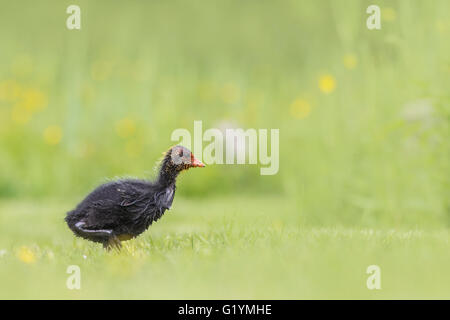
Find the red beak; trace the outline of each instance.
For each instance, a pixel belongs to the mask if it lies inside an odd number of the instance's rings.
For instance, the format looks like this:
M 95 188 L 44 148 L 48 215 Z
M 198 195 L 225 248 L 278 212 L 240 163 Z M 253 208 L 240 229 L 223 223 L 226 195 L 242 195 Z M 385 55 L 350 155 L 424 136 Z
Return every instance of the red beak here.
M 204 164 L 193 156 L 192 154 L 191 157 L 191 167 L 205 167 L 205 164 Z

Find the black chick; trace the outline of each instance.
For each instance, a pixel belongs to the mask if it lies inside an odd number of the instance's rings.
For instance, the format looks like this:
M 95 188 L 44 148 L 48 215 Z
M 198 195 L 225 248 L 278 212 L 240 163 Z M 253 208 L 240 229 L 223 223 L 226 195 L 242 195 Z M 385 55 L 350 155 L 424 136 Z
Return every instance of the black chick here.
M 204 167 L 205 165 L 194 157 L 187 147 L 175 146 L 167 151 L 162 161 L 157 180 L 153 182 L 135 179 L 125 179 L 107 183 L 100 186 L 91 193 L 72 211 L 68 212 L 65 220 L 75 235 L 91 241 L 102 243 L 105 249 L 109 249 L 114 246 L 120 248 L 121 242 L 136 237 L 147 229 L 153 222 L 158 220 L 172 204 L 176 188 L 175 183 L 179 173 L 192 167 Z

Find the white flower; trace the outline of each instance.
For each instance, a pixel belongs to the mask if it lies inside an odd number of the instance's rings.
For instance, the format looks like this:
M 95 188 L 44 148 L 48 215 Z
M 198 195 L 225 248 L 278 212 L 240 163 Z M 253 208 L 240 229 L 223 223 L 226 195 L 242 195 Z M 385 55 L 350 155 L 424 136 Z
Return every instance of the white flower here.
M 429 127 L 432 124 L 434 116 L 434 109 L 430 100 L 426 99 L 422 99 L 407 103 L 404 107 L 402 115 L 405 120 L 409 122 L 421 122 L 425 127 Z

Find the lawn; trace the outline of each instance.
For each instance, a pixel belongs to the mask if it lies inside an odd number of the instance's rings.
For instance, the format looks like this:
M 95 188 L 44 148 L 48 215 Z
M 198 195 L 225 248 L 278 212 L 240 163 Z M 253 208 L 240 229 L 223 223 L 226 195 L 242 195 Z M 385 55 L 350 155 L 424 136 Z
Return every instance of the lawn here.
M 74 237 L 63 222 L 64 214 L 74 203 L 22 201 L 10 201 L 0 205 L 1 283 L 0 298 L 52 298 L 61 299 L 96 298 L 153 299 L 176 298 L 229 298 L 288 299 L 311 298 L 367 298 L 372 299 L 395 298 L 450 298 L 449 256 L 450 235 L 447 229 L 431 231 L 330 227 L 304 227 L 294 207 L 281 198 L 245 198 L 241 197 L 203 200 L 176 199 L 173 209 L 139 238 L 127 242 L 120 252 L 105 252 L 101 246 Z M 381 290 L 369 290 L 366 285 L 367 277 L 366 270 L 369 265 L 379 265 L 381 272 Z M 81 290 L 69 290 L 65 285 L 69 276 L 66 272 L 68 265 L 79 265 L 81 272 Z

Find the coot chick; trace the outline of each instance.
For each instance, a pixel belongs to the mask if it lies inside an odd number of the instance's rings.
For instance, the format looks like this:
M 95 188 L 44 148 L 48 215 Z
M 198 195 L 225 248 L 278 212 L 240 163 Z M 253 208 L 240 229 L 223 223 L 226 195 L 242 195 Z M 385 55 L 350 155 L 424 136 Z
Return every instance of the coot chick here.
M 153 182 L 145 180 L 131 179 L 124 179 L 107 183 L 100 186 L 91 193 L 72 211 L 68 212 L 65 221 L 76 236 L 92 241 L 100 243 L 107 249 L 114 247 L 121 248 L 121 242 L 136 237 L 147 229 L 153 222 L 158 220 L 172 204 L 176 187 L 176 178 L 181 171 L 194 167 L 205 167 L 203 163 L 195 158 L 188 148 L 180 146 L 175 146 L 166 153 L 161 163 L 158 178 Z

